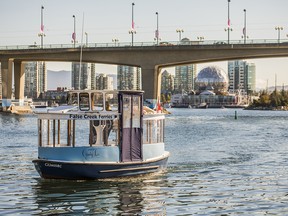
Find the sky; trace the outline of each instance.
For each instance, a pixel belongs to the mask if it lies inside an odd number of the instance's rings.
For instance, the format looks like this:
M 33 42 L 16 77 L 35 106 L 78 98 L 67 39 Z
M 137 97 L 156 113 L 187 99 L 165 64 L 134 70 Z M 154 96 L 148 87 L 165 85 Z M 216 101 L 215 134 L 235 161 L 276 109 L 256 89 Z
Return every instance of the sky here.
M 78 42 L 86 42 L 86 36 L 81 37 L 82 32 L 87 32 L 88 43 L 112 43 L 112 39 L 117 39 L 121 42 L 131 42 L 131 36 L 127 33 L 131 29 L 132 19 L 132 3 L 134 3 L 134 19 L 136 34 L 134 38 L 134 42 L 153 42 L 157 21 L 156 12 L 158 12 L 159 30 L 161 41 L 178 41 L 179 35 L 175 29 L 183 29 L 182 38 L 186 37 L 192 40 L 197 40 L 197 37 L 204 37 L 204 40 L 227 40 L 227 33 L 223 30 L 227 28 L 228 16 L 228 0 L 179 0 L 175 1 L 159 0 L 79 0 L 3 0 L 0 4 L 1 8 L 0 19 L 0 46 L 17 45 L 30 45 L 35 43 L 40 44 L 39 34 L 41 23 L 41 6 L 44 6 L 43 15 L 44 31 L 45 35 L 44 44 L 71 44 L 74 23 L 73 14 L 76 18 L 76 33 Z M 270 39 L 277 40 L 279 32 L 275 30 L 276 25 L 284 28 L 280 33 L 280 39 L 288 41 L 288 0 L 230 0 L 230 23 L 233 30 L 230 34 L 230 40 L 242 40 L 242 30 L 244 26 L 244 9 L 246 9 L 246 27 L 248 40 L 259 39 Z M 268 81 L 269 86 L 275 84 L 275 74 L 277 74 L 277 85 L 288 84 L 288 58 L 271 58 L 269 59 L 251 59 L 246 61 L 256 63 L 256 87 L 265 89 Z M 71 63 L 64 63 L 54 62 L 48 64 L 48 70 L 71 70 Z M 116 73 L 116 65 L 96 65 L 96 72 Z M 197 65 L 198 71 L 209 65 L 216 65 L 222 68 L 227 72 L 227 62 L 213 62 L 213 63 Z M 169 68 L 168 72 L 173 72 L 174 68 Z

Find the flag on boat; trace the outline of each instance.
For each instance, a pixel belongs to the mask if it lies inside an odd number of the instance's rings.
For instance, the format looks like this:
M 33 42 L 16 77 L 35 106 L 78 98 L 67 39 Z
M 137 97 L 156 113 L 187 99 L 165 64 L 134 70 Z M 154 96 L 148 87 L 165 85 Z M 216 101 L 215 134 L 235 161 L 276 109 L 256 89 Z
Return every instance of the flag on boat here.
M 159 98 L 158 98 L 156 107 L 156 111 L 157 113 L 161 113 L 162 111 L 161 103 Z

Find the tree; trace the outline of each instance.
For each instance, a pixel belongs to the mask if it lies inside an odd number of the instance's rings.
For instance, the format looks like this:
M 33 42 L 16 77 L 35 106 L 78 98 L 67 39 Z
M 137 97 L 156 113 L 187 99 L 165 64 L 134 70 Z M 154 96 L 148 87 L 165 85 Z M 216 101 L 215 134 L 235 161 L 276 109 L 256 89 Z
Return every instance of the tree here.
M 283 88 L 280 93 L 281 95 L 281 106 L 287 106 L 288 104 L 288 91 L 285 91 Z
M 260 96 L 259 101 L 258 100 L 260 106 L 265 107 L 269 107 L 270 105 L 270 100 L 269 95 L 266 91 L 262 91 L 264 92 L 261 92 Z
M 270 99 L 270 105 L 273 107 L 277 107 L 281 105 L 281 96 L 279 92 L 278 92 L 276 88 L 270 95 L 269 97 Z
M 161 94 L 161 102 L 164 103 L 166 102 L 166 99 L 165 94 Z

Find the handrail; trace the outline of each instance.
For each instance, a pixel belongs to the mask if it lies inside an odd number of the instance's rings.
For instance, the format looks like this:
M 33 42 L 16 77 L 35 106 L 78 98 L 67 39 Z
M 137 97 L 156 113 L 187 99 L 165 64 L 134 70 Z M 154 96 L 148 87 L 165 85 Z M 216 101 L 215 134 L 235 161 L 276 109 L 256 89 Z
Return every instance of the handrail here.
M 131 42 L 104 43 L 96 43 L 82 44 L 83 48 L 114 48 L 118 47 L 123 48 L 128 47 L 138 47 L 161 46 L 171 46 L 204 45 L 215 45 L 219 46 L 228 45 L 234 45 L 239 44 L 239 45 L 252 44 L 259 44 L 288 45 L 288 39 L 281 39 L 280 41 L 277 39 L 247 39 L 245 44 L 243 40 L 230 40 L 228 44 L 226 40 L 214 40 L 192 41 L 166 41 L 160 42 L 157 46 L 156 42 L 134 42 L 132 46 Z M 76 48 L 73 44 L 44 44 L 42 48 L 40 45 L 12 45 L 0 46 L 0 50 L 27 50 L 58 49 L 81 49 L 81 44 L 76 44 Z

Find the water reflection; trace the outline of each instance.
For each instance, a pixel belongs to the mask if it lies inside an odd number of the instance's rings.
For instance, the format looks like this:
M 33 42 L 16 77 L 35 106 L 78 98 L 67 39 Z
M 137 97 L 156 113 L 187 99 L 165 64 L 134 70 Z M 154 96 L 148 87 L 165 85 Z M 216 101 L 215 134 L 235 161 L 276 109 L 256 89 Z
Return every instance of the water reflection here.
M 0 125 L 4 126 L 8 126 L 22 124 L 28 121 L 26 120 L 29 119 L 35 119 L 35 123 L 36 123 L 36 119 L 34 115 L 18 115 L 9 113 L 1 112 L 0 113 Z
M 159 176 L 155 177 L 151 175 L 151 176 L 143 178 L 134 178 L 119 180 L 115 180 L 83 181 L 48 180 L 41 179 L 37 179 L 37 183 L 32 188 L 35 198 L 36 205 L 40 215 L 69 213 L 78 214 L 109 215 L 121 214 L 135 215 L 150 214 L 164 215 L 166 211 L 165 202 L 165 192 L 161 190 L 162 179 L 159 180 Z

